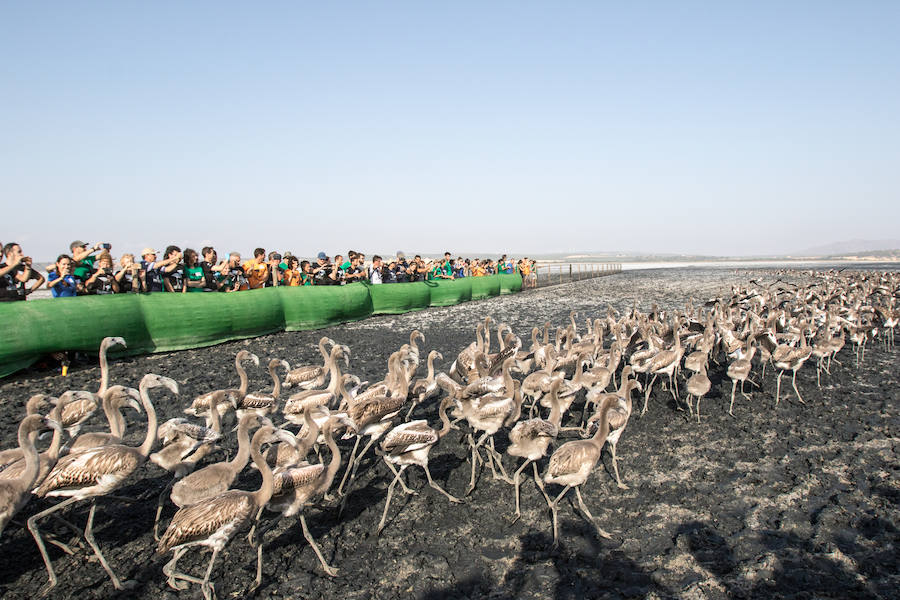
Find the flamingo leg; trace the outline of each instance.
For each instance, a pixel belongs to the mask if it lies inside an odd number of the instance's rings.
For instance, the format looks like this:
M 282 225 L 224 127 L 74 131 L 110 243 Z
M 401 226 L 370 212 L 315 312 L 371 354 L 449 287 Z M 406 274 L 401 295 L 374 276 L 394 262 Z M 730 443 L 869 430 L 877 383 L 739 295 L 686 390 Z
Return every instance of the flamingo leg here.
M 533 473 L 535 482 L 539 490 L 540 490 L 549 507 L 551 501 L 546 491 L 545 486 L 539 475 L 537 464 L 536 462 L 532 462 Z
M 515 510 L 516 520 L 521 517 L 520 504 L 520 482 L 519 477 L 521 472 L 533 461 L 527 460 L 514 472 L 513 479 L 515 490 Z
M 356 436 L 356 441 L 350 455 L 345 472 L 337 491 L 338 495 L 341 496 L 343 495 L 343 489 L 349 475 L 356 456 L 360 439 L 359 435 Z
M 78 501 L 79 499 L 75 497 L 70 497 L 64 501 L 41 512 L 34 515 L 27 520 L 27 527 L 35 540 L 44 561 L 45 566 L 48 572 L 49 582 L 47 589 L 53 588 L 58 581 L 40 532 L 37 526 L 37 521 Z
M 730 406 L 729 407 L 729 415 L 733 416 L 733 407 L 735 395 L 737 384 L 737 379 L 734 379 L 732 389 Z M 698 414 L 699 412 L 699 401 L 698 403 Z
M 456 503 L 460 503 L 463 501 L 450 494 L 435 482 L 432 477 L 427 463 L 423 465 L 429 485 L 430 486 L 445 495 L 451 502 Z
M 796 385 L 796 375 L 797 371 L 795 370 L 794 369 L 792 380 L 792 385 L 794 390 L 797 395 L 798 399 L 801 403 L 801 404 L 805 404 L 805 403 Z
M 204 580 L 176 571 L 177 561 L 188 551 L 188 546 L 184 546 L 176 549 L 171 560 L 163 566 L 162 572 L 167 578 L 167 582 L 170 587 L 177 590 L 185 590 L 189 587 L 189 583 L 202 584 Z M 181 580 L 188 583 L 178 583 Z
M 610 447 L 611 453 L 614 469 L 615 476 L 617 481 L 617 487 L 623 490 L 628 490 L 629 488 L 627 485 L 622 483 L 618 471 L 617 464 L 616 445 L 611 443 Z M 698 419 L 699 421 L 699 397 L 698 400 Z
M 549 504 L 552 512 L 553 526 L 553 541 L 552 548 L 556 548 L 558 545 L 558 503 L 569 490 L 572 486 L 567 485 L 557 497 Z
M 643 408 L 641 412 L 641 417 L 645 414 L 647 410 L 649 397 L 651 393 L 653 382 L 654 384 L 657 377 L 655 373 L 647 387 L 645 394 L 645 400 Z
M 783 371 L 779 371 L 778 378 L 777 376 L 776 397 L 776 402 L 775 406 L 777 407 L 779 402 L 780 396 L 780 384 L 781 378 L 783 374 Z
M 300 519 L 304 535 L 304 536 L 309 544 L 313 549 L 317 556 L 324 570 L 329 576 L 333 577 L 338 574 L 338 569 L 327 564 L 322 553 L 311 534 L 305 520 L 305 516 L 301 512 Z
M 214 564 L 219 552 L 219 549 L 214 549 L 204 578 L 201 584 L 201 589 L 205 600 L 213 600 L 215 597 L 215 592 L 214 587 L 209 581 L 213 568 Z
M 84 533 L 84 537 L 95 553 L 102 566 L 109 576 L 114 586 L 118 590 L 122 590 L 124 587 L 119 579 L 115 574 L 110 567 L 94 537 L 93 532 L 93 524 L 96 508 L 96 497 L 92 502 L 88 517 L 87 524 Z
M 579 506 L 582 511 L 595 528 L 599 536 L 607 539 L 611 539 L 610 535 L 598 526 L 594 518 L 587 508 L 583 501 L 580 491 L 580 486 L 575 486 L 576 495 Z

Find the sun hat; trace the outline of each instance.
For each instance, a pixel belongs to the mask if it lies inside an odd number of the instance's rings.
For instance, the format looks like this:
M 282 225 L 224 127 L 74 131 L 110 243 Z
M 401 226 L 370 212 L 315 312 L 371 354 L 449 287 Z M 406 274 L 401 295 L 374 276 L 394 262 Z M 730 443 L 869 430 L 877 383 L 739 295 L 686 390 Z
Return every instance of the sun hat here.
M 142 250 L 141 255 L 142 257 L 147 255 L 150 254 L 159 254 L 156 250 L 151 247 L 146 247 Z

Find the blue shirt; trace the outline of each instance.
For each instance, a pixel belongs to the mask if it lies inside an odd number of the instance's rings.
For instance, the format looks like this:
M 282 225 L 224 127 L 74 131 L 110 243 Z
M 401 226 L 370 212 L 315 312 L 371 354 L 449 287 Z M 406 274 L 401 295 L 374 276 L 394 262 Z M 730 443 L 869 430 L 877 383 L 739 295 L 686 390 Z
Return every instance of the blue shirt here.
M 65 297 L 75 297 L 77 294 L 77 282 L 73 275 L 66 275 L 61 282 L 55 285 L 51 286 L 51 293 L 54 298 Z M 57 271 L 49 272 L 48 282 L 52 282 L 59 279 L 59 274 Z

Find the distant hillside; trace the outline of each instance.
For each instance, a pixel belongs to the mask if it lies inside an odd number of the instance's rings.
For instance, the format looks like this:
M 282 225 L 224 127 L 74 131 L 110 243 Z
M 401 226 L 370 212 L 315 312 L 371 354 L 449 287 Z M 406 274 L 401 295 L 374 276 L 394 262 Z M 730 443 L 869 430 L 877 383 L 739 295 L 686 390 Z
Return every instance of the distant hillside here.
M 792 256 L 868 256 L 883 252 L 896 252 L 900 247 L 900 239 L 876 240 L 865 240 L 855 239 L 808 248 L 792 254 Z

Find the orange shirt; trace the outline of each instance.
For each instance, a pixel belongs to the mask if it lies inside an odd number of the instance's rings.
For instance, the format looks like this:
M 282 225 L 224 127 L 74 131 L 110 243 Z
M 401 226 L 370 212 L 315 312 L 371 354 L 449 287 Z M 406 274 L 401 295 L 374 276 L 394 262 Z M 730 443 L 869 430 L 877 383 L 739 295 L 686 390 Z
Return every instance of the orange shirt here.
M 249 289 L 255 289 L 262 288 L 269 277 L 269 265 L 264 262 L 257 262 L 255 259 L 244 261 L 242 266 L 247 276 Z
M 285 270 L 283 274 L 283 285 L 292 286 L 301 286 L 301 274 L 299 270 Z
M 479 265 L 472 268 L 472 276 L 478 277 L 485 276 L 486 271 L 484 267 L 480 265 Z

